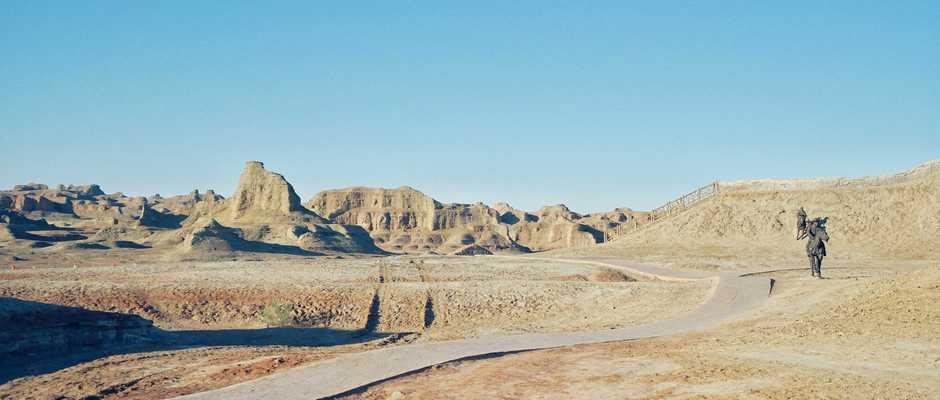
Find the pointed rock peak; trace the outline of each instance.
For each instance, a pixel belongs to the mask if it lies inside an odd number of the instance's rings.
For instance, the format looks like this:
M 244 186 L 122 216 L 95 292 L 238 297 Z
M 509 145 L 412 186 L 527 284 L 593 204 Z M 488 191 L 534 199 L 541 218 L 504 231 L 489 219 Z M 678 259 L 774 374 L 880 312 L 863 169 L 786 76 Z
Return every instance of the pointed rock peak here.
M 90 197 L 106 195 L 99 185 L 95 184 L 90 184 L 88 185 L 68 185 L 64 190 L 78 194 L 80 196 L 85 196 Z
M 154 210 L 150 207 L 148 202 L 145 198 L 141 205 L 141 209 L 140 214 L 138 218 L 138 224 L 146 226 L 158 226 L 160 222 L 159 220 L 160 214 Z
M 264 170 L 264 166 L 263 162 L 254 160 L 248 160 L 250 161 L 246 161 L 246 165 L 245 169 L 251 169 L 256 168 Z
M 17 192 L 24 191 L 36 191 L 47 190 L 48 186 L 44 184 L 33 183 L 29 183 L 24 185 L 15 185 L 11 190 Z
M 212 218 L 207 221 L 203 223 L 198 226 L 199 228 L 208 229 L 222 229 L 224 228 L 216 219 Z
M 201 200 L 209 201 L 212 202 L 219 201 L 224 199 L 224 197 L 218 194 L 213 190 L 212 189 L 208 189 L 202 197 Z
M 218 222 L 215 218 L 210 218 L 207 220 L 200 220 L 195 223 L 189 233 L 190 236 L 194 235 L 198 236 L 210 233 L 220 234 L 225 233 L 231 233 L 235 231 L 231 228 L 227 227 Z
M 291 212 L 304 210 L 301 204 L 300 199 L 292 187 L 282 175 L 266 170 L 260 161 L 248 161 L 240 177 L 238 185 L 232 197 L 233 203 L 231 218 L 237 219 L 249 214 L 260 213 L 286 214 Z
M 507 202 L 498 202 L 493 204 L 492 208 L 496 210 L 501 214 L 505 213 L 518 211 Z
M 580 215 L 571 211 L 566 205 L 562 204 L 557 204 L 559 205 L 547 206 L 540 209 L 536 214 L 541 218 L 561 218 L 570 220 L 573 219 L 577 219 L 581 217 Z
M 105 195 L 105 193 L 98 184 L 92 184 L 85 187 L 83 191 L 85 195 L 94 196 Z

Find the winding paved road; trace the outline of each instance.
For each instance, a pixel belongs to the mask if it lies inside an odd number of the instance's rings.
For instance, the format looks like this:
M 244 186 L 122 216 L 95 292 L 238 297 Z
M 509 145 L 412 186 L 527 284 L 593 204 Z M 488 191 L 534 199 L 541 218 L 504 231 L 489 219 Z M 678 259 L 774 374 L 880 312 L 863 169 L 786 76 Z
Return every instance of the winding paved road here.
M 667 280 L 714 279 L 718 281 L 712 296 L 691 313 L 675 318 L 633 327 L 598 331 L 544 333 L 483 337 L 468 339 L 410 344 L 345 355 L 216 390 L 180 397 L 187 400 L 229 399 L 316 399 L 338 395 L 370 384 L 443 363 L 475 356 L 585 344 L 638 339 L 669 335 L 708 328 L 755 308 L 765 301 L 770 294 L 771 282 L 769 278 L 745 277 L 731 273 L 713 273 L 678 271 L 606 258 L 579 258 L 575 259 L 551 259 L 557 261 L 597 265 L 625 270 L 630 273 L 651 276 Z

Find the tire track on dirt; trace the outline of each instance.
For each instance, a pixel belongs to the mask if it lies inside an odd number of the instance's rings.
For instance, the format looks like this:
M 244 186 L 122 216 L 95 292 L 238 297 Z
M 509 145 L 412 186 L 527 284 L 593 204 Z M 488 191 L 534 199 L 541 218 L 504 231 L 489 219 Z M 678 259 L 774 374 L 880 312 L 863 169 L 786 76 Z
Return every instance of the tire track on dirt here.
M 552 259 L 558 261 L 596 265 L 623 270 L 636 274 L 674 281 L 708 279 L 718 281 L 711 297 L 689 314 L 640 326 L 599 331 L 544 333 L 485 337 L 437 342 L 417 343 L 345 355 L 221 389 L 180 397 L 184 399 L 248 399 L 263 398 L 296 399 L 327 398 L 349 393 L 371 385 L 439 364 L 473 357 L 584 344 L 638 339 L 670 335 L 714 327 L 730 319 L 755 309 L 768 298 L 770 283 L 769 278 L 743 277 L 733 273 L 713 273 L 669 270 L 653 266 L 600 258 L 583 258 L 579 259 Z M 503 256 L 507 258 L 520 258 L 517 256 Z

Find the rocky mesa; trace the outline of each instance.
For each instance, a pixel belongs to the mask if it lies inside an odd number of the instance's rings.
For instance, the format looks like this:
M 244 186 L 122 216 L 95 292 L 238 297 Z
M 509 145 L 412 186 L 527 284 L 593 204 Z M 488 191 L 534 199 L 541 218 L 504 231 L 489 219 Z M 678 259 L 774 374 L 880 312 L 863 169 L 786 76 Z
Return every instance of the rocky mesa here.
M 256 161 L 248 161 L 245 166 L 232 197 L 213 206 L 198 210 L 188 217 L 182 224 L 182 229 L 158 239 L 163 242 L 173 242 L 184 257 L 189 254 L 200 256 L 205 252 L 226 254 L 239 251 L 315 255 L 321 252 L 364 253 L 382 253 L 365 230 L 355 225 L 335 224 L 303 206 L 290 183 L 281 175 L 265 169 L 263 163 Z
M 408 252 L 470 255 L 497 252 L 526 252 L 590 246 L 606 241 L 611 233 L 629 226 L 636 227 L 642 215 L 626 209 L 591 215 L 578 214 L 561 205 L 547 206 L 535 212 L 518 210 L 506 203 L 498 203 L 492 207 L 482 203 L 444 203 L 408 186 L 393 189 L 357 187 L 320 192 L 304 205 L 293 187 L 284 176 L 269 170 L 260 161 L 247 161 L 230 198 L 226 199 L 211 190 L 169 197 L 157 194 L 147 197 L 104 192 L 99 185 L 60 185 L 54 189 L 42 184 L 17 185 L 12 190 L 0 191 L 0 208 L 6 215 L 1 223 L 2 240 L 28 248 L 39 248 L 54 252 L 61 248 L 100 250 L 117 248 L 136 249 L 153 248 L 171 258 L 196 259 L 231 257 L 244 252 L 310 255 L 329 253 L 359 253 Z
M 308 208 L 337 222 L 359 225 L 369 232 L 379 246 L 389 251 L 456 253 L 472 253 L 470 246 L 482 248 L 492 252 L 505 251 L 542 251 L 569 247 L 590 246 L 605 241 L 605 229 L 614 229 L 634 217 L 623 213 L 619 219 L 585 216 L 572 212 L 564 205 L 550 206 L 533 213 L 515 209 L 506 203 L 498 203 L 492 207 L 482 204 L 442 203 L 411 187 L 401 187 L 396 189 L 353 187 L 320 192 L 305 204 Z

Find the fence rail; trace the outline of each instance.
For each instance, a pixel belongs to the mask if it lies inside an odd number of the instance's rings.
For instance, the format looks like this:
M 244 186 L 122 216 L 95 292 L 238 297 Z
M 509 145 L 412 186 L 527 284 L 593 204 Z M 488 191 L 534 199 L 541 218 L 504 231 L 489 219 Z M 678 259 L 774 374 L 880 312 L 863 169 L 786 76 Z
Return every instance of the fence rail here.
M 651 211 L 651 217 L 655 220 L 670 216 L 676 213 L 683 211 L 691 206 L 716 194 L 719 191 L 718 182 L 713 182 L 688 193 Z
M 606 232 L 604 236 L 605 242 L 627 234 L 632 233 L 666 218 L 679 213 L 702 201 L 711 197 L 719 192 L 719 186 L 718 182 L 714 182 L 698 188 L 653 210 L 648 214 L 647 219 L 644 223 L 639 223 L 635 220 L 633 224 L 633 229 L 624 229 L 624 226 L 619 226 L 615 232 Z

